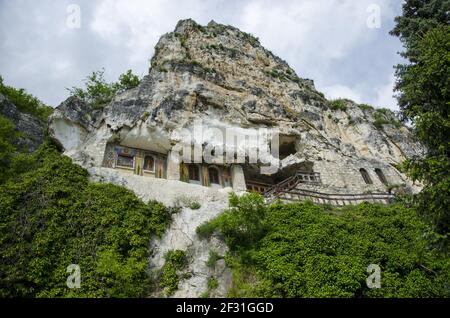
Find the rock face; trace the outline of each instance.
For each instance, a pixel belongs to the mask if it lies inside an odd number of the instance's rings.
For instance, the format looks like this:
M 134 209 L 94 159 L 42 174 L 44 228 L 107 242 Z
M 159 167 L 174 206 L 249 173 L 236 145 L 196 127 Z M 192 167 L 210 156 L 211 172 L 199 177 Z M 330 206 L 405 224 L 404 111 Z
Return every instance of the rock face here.
M 167 180 L 162 180 L 142 177 L 104 167 L 115 154 L 106 150 L 115 145 L 155 152 L 169 156 L 177 143 L 183 142 L 204 147 L 223 146 L 228 153 L 227 142 L 221 145 L 220 132 L 226 130 L 244 134 L 256 129 L 266 129 L 279 132 L 280 170 L 285 178 L 297 168 L 320 173 L 322 183 L 313 189 L 331 193 L 352 193 L 385 192 L 388 185 L 403 185 L 407 191 L 419 191 L 395 166 L 407 157 L 421 155 L 423 149 L 413 138 L 409 128 L 400 124 L 390 112 L 378 110 L 346 100 L 331 102 L 315 89 L 313 81 L 300 78 L 287 63 L 261 46 L 256 38 L 233 27 L 210 22 L 207 26 L 201 26 L 191 20 L 181 20 L 173 32 L 163 35 L 156 46 L 149 73 L 136 88 L 117 95 L 112 102 L 103 109 L 95 110 L 78 98 L 72 97 L 57 107 L 50 120 L 49 131 L 75 162 L 90 169 L 93 179 L 125 185 L 145 199 L 157 198 L 169 201 L 175 199 L 176 193 L 192 194 L 192 185 L 177 181 L 182 178 L 177 164 L 167 163 Z M 224 252 L 224 246 L 216 242 L 205 243 L 196 239 L 195 228 L 202 221 L 209 219 L 226 207 L 226 196 L 218 195 L 221 190 L 212 188 L 207 191 L 221 198 L 217 204 L 210 196 L 201 197 L 204 208 L 194 212 L 186 208 L 177 216 L 173 225 L 162 239 L 152 243 L 158 252 L 150 261 L 151 267 L 161 267 L 164 251 L 178 248 L 190 250 L 192 255 L 190 266 L 193 277 L 181 282 L 177 296 L 199 296 L 206 283 L 208 270 L 202 265 L 211 246 Z M 234 191 L 236 184 L 244 184 L 256 176 L 249 173 L 244 164 L 232 171 Z M 194 124 L 196 120 L 212 131 L 203 131 L 202 138 L 196 140 Z M 226 271 L 222 271 L 219 278 L 221 295 L 228 281 Z M 186 140 L 185 131 L 194 133 L 193 139 Z M 363 178 L 363 170 L 368 175 Z M 274 178 L 269 181 L 280 181 Z
M 21 135 L 17 140 L 17 144 L 20 149 L 28 152 L 32 152 L 38 148 L 43 141 L 44 135 L 45 123 L 36 117 L 32 115 L 20 112 L 15 105 L 8 100 L 4 95 L 0 94 L 0 114 L 11 120 L 15 125 L 17 131 L 21 133 Z
M 152 253 L 149 263 L 151 271 L 157 272 L 164 264 L 164 256 L 170 250 L 181 250 L 186 251 L 189 261 L 184 273 L 190 276 L 181 280 L 178 290 L 174 293 L 173 297 L 198 297 L 207 291 L 207 282 L 210 277 L 218 279 L 219 287 L 215 290 L 210 292 L 211 297 L 225 297 L 228 288 L 231 284 L 231 272 L 225 265 L 223 259 L 218 260 L 216 264 L 207 266 L 210 251 L 216 252 L 221 256 L 225 255 L 227 248 L 223 241 L 214 235 L 210 240 L 200 240 L 196 234 L 196 228 L 201 224 L 212 219 L 228 207 L 228 194 L 226 189 L 218 190 L 193 184 L 187 184 L 172 180 L 167 180 L 128 175 L 123 175 L 114 169 L 100 168 L 93 167 L 88 170 L 93 181 L 102 182 L 109 182 L 130 188 L 144 201 L 155 199 L 169 206 L 179 206 L 182 211 L 172 216 L 173 220 L 169 228 L 160 239 L 151 240 L 150 246 Z M 200 209 L 192 210 L 185 202 L 194 201 L 200 203 Z M 160 297 L 165 296 L 163 290 L 156 289 L 151 296 Z
M 175 31 L 162 36 L 156 47 L 149 73 L 138 87 L 120 94 L 103 110 L 93 110 L 82 101 L 72 97 L 60 105 L 51 118 L 50 133 L 66 148 L 66 153 L 85 166 L 101 166 L 107 142 L 115 141 L 131 147 L 167 152 L 181 137 L 174 131 L 192 127 L 194 119 L 203 120 L 204 125 L 241 129 L 248 129 L 264 127 L 278 129 L 282 137 L 291 140 L 295 149 L 284 165 L 302 161 L 314 162 L 314 171 L 321 171 L 323 182 L 355 191 L 372 190 L 355 186 L 361 179 L 357 167 L 372 171 L 377 164 L 384 169 L 388 179 L 391 175 L 394 183 L 407 182 L 392 165 L 403 161 L 405 157 L 420 155 L 422 149 L 413 139 L 412 134 L 406 126 L 393 126 L 392 114 L 384 114 L 347 100 L 343 101 L 344 107 L 334 109 L 321 93 L 316 90 L 312 81 L 299 78 L 286 63 L 261 46 L 257 39 L 232 27 L 210 22 L 205 28 L 190 20 L 182 20 L 177 25 Z M 357 172 L 347 172 L 347 180 L 354 179 L 354 185 L 345 182 L 339 175 L 343 173 L 342 166 Z M 385 123 L 378 127 L 375 126 L 377 115 L 382 116 Z

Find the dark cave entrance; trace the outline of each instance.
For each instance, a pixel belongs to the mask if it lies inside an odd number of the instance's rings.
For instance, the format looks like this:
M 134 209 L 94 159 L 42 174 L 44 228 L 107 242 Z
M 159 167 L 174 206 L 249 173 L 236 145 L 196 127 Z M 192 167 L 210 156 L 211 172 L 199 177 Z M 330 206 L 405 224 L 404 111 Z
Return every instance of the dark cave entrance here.
M 297 148 L 296 143 L 297 145 L 298 136 L 280 134 L 279 137 L 279 159 L 282 160 L 291 155 L 293 155 L 297 152 Z
M 270 175 L 265 175 L 260 173 L 260 166 L 256 164 L 252 164 L 246 163 L 243 166 L 244 175 L 246 182 L 248 190 L 259 192 L 263 192 L 269 188 L 273 185 L 278 183 L 296 174 L 295 173 L 300 171 L 305 172 L 313 172 L 313 162 L 304 162 L 300 163 L 294 164 L 279 170 L 277 173 Z

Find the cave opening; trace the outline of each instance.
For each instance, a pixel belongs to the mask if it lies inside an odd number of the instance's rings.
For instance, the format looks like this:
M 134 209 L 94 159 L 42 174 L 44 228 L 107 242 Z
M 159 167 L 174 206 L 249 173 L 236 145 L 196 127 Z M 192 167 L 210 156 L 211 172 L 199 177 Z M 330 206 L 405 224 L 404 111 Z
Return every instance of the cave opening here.
M 303 172 L 312 173 L 313 169 L 314 163 L 305 161 L 305 162 L 298 163 L 290 165 L 289 166 L 279 170 L 275 173 L 270 175 L 261 174 L 260 170 L 260 166 L 256 164 L 251 164 L 247 163 L 243 165 L 244 176 L 247 184 L 247 189 L 261 193 L 268 189 L 272 186 L 296 174 L 296 172 Z
M 295 141 L 299 138 L 296 136 L 279 134 L 279 159 L 283 160 L 284 159 L 291 155 L 295 155 L 297 152 L 297 145 L 296 147 L 297 142 Z

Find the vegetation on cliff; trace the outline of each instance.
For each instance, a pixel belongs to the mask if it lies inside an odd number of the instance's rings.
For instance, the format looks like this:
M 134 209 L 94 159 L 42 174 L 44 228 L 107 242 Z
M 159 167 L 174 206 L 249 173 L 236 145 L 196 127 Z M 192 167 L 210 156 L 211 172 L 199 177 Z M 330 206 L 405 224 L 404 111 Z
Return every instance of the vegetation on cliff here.
M 450 297 L 450 261 L 448 254 L 450 169 L 449 152 L 450 121 L 448 117 L 449 101 L 450 29 L 448 25 L 448 1 L 427 1 L 407 0 L 404 5 L 404 13 L 392 32 L 405 43 L 407 64 L 397 66 L 399 102 L 403 118 L 411 122 L 416 135 L 427 148 L 426 157 L 409 159 L 403 167 L 413 179 L 423 182 L 424 190 L 407 201 L 388 206 L 369 204 L 340 208 L 317 205 L 307 202 L 265 205 L 262 197 L 253 193 L 240 197 L 230 196 L 230 208 L 217 218 L 200 226 L 197 231 L 199 237 L 206 239 L 215 231 L 220 232 L 231 251 L 224 258 L 233 272 L 234 285 L 229 296 L 296 297 Z M 149 256 L 148 243 L 152 236 L 161 235 L 169 223 L 172 210 L 156 202 L 143 203 L 129 190 L 109 184 L 89 183 L 87 171 L 71 163 L 70 159 L 61 155 L 56 146 L 47 140 L 33 155 L 19 154 L 13 143 L 17 133 L 9 120 L 0 116 L 0 297 L 134 297 L 147 295 L 150 284 L 146 270 Z M 115 94 L 139 86 L 140 79 L 129 70 L 113 83 L 106 82 L 101 70 L 87 77 L 84 88 L 73 87 L 70 92 L 91 104 L 93 108 L 102 108 L 112 100 Z M 4 85 L 0 76 L 0 91 L 21 110 L 45 120 L 52 111 L 29 93 Z M 177 288 L 185 256 L 180 250 L 167 254 L 159 284 L 169 295 Z M 367 105 L 358 105 L 362 110 L 374 112 L 374 125 L 379 129 L 387 124 L 400 126 L 394 115 L 384 110 L 373 110 Z M 81 270 L 82 289 L 69 289 L 66 285 L 69 264 L 78 264 Z M 381 267 L 381 288 L 369 288 L 366 281 L 370 263 Z M 344 100 L 329 101 L 329 109 L 345 111 L 347 107 Z M 288 80 L 290 74 L 268 69 L 266 75 Z M 190 65 L 206 73 L 217 73 L 190 59 Z M 216 289 L 217 283 L 211 276 L 207 289 Z M 220 256 L 212 254 L 208 263 L 212 266 Z M 255 44 L 257 40 L 248 36 L 248 41 Z M 191 205 L 192 210 L 199 207 L 198 203 Z
M 138 76 L 134 74 L 129 70 L 119 76 L 118 81 L 109 83 L 104 79 L 104 69 L 92 72 L 84 81 L 84 88 L 76 87 L 69 88 L 69 91 L 72 96 L 77 96 L 89 104 L 95 109 L 105 107 L 114 97 L 117 94 L 136 87 L 140 84 L 140 80 Z
M 308 201 L 290 204 L 275 203 L 265 207 L 263 197 L 253 192 L 239 198 L 235 195 L 230 195 L 230 209 L 217 218 L 200 226 L 199 231 L 205 238 L 218 229 L 231 250 L 225 258 L 233 273 L 234 286 L 230 292 L 230 296 L 238 297 L 450 297 L 450 259 L 443 253 L 430 245 L 440 236 L 430 229 L 417 215 L 415 211 L 400 204 L 389 206 L 363 203 L 357 206 L 348 206 L 342 209 L 314 204 Z M 370 274 L 367 269 L 370 264 L 377 264 L 381 269 L 380 277 L 381 288 L 369 288 L 366 281 Z
M 0 93 L 7 97 L 21 112 L 28 113 L 34 115 L 43 121 L 46 121 L 49 115 L 53 112 L 53 108 L 43 103 L 38 99 L 32 95 L 28 93 L 23 89 L 18 89 L 4 84 L 2 76 L 0 76 Z
M 16 147 L 14 143 L 18 133 L 15 131 L 15 127 L 13 123 L 9 119 L 5 117 L 0 115 L 0 184 L 6 180 L 11 173 L 11 166 L 13 162 L 13 159 L 16 155 Z
M 401 55 L 408 60 L 406 64 L 397 65 L 397 82 L 398 100 L 402 116 L 413 124 L 416 136 L 427 147 L 427 153 L 425 157 L 415 158 L 409 158 L 403 167 L 414 180 L 420 180 L 424 185 L 423 191 L 414 197 L 414 202 L 419 212 L 440 233 L 444 235 L 443 248 L 448 248 L 450 225 L 450 173 L 450 121 L 449 117 L 450 95 L 450 22 L 449 14 L 450 2 L 437 0 L 427 1 L 408 0 L 403 5 L 403 15 L 396 18 L 397 24 L 391 33 L 399 37 L 406 49 Z
M 149 285 L 147 271 L 149 251 L 148 245 L 152 235 L 161 235 L 171 220 L 171 210 L 156 202 L 143 203 L 132 192 L 121 187 L 110 184 L 100 184 L 89 182 L 87 171 L 71 162 L 69 158 L 61 155 L 54 145 L 47 141 L 41 148 L 32 155 L 26 157 L 28 169 L 12 176 L 0 186 L 0 297 L 132 297 L 145 296 Z M 66 280 L 69 275 L 66 271 L 70 264 L 80 265 L 82 288 L 67 289 Z

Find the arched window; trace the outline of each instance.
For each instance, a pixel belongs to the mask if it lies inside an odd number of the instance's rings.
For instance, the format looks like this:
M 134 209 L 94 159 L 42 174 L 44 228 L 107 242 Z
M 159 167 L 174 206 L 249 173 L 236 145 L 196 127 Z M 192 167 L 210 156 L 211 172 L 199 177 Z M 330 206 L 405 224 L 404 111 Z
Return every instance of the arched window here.
M 189 167 L 189 179 L 191 180 L 200 181 L 199 167 L 198 166 L 194 164 L 190 164 Z
M 373 183 L 368 173 L 365 169 L 361 168 L 360 171 L 361 174 L 366 184 L 371 184 Z
M 376 168 L 375 171 L 375 172 L 377 175 L 379 179 L 383 184 L 387 184 L 388 183 L 386 178 L 384 174 L 381 169 Z
M 146 155 L 144 161 L 144 170 L 147 171 L 151 172 L 155 172 L 155 158 L 153 156 L 149 155 Z
M 208 169 L 209 179 L 210 184 L 220 184 L 219 176 L 219 172 L 217 168 L 213 167 L 211 167 Z

